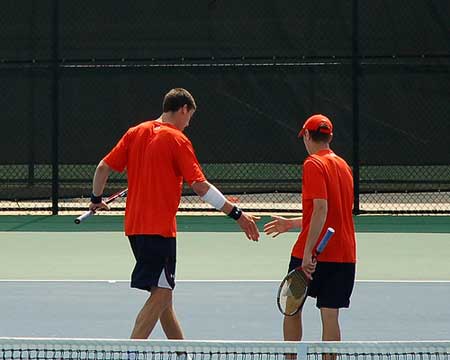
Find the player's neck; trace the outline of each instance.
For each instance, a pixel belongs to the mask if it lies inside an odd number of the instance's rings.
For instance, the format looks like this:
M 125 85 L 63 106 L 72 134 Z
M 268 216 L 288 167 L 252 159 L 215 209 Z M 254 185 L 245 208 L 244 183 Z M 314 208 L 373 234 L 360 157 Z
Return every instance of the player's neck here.
M 323 150 L 330 150 L 330 147 L 328 143 L 312 143 L 311 146 L 310 151 L 310 155 L 315 154 Z
M 178 123 L 175 117 L 169 112 L 165 113 L 164 113 L 156 120 L 160 122 L 170 124 L 178 128 L 179 128 Z

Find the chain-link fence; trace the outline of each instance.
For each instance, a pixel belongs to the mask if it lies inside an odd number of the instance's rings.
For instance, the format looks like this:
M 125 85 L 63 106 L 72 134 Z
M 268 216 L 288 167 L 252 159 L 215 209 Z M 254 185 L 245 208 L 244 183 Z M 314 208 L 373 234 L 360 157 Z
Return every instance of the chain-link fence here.
M 301 164 L 307 153 L 297 134 L 303 121 L 312 113 L 326 113 L 336 124 L 332 148 L 352 165 L 355 178 L 355 213 L 450 213 L 450 144 L 446 138 L 450 132 L 450 4 L 443 0 L 398 1 L 385 3 L 350 0 L 331 3 L 327 0 L 266 2 L 213 0 L 188 3 L 180 1 L 80 1 L 30 0 L 2 2 L 0 16 L 0 101 L 3 129 L 0 135 L 0 206 L 3 213 L 61 213 L 84 210 L 96 164 L 111 148 L 129 126 L 160 116 L 162 96 L 172 87 L 184 87 L 190 90 L 198 102 L 198 110 L 187 132 L 193 143 L 208 179 L 245 209 L 257 211 L 300 212 Z M 197 211 L 208 208 L 186 186 L 180 210 Z M 126 186 L 126 174 L 113 174 L 106 192 L 111 193 Z M 115 209 L 123 210 L 123 202 L 117 202 Z

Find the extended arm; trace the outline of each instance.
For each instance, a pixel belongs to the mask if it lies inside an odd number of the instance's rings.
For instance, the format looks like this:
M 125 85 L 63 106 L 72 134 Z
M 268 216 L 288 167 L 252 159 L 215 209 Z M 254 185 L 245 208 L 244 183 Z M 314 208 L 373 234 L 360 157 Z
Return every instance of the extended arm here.
M 201 199 L 220 211 L 236 220 L 239 225 L 246 235 L 248 239 L 256 241 L 259 239 L 259 232 L 255 222 L 260 218 L 244 212 L 235 205 L 225 198 L 223 194 L 213 185 L 206 181 L 194 182 L 191 186 L 194 191 Z

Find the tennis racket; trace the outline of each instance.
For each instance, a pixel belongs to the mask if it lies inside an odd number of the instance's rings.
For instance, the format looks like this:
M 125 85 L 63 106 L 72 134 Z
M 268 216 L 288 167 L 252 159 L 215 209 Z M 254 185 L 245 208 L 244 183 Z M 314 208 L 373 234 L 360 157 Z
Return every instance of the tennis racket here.
M 104 200 L 103 201 L 107 204 L 111 203 L 112 202 L 118 198 L 126 197 L 128 189 L 125 189 L 112 195 Z M 88 210 L 74 220 L 75 224 L 79 224 L 91 216 L 95 214 L 95 212 L 94 211 Z
M 288 273 L 279 286 L 277 297 L 277 305 L 282 314 L 288 316 L 292 316 L 299 312 L 303 306 L 307 296 L 307 292 L 310 280 L 307 277 L 301 266 Z M 329 227 L 313 254 L 313 259 L 316 259 L 319 254 L 324 250 L 330 238 L 334 235 L 335 231 L 333 228 Z

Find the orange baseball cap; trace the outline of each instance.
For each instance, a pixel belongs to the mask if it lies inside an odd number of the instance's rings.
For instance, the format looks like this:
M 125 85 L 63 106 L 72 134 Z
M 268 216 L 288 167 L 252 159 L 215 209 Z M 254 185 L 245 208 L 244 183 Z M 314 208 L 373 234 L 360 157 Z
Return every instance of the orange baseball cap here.
M 321 114 L 315 114 L 308 118 L 305 122 L 303 126 L 298 135 L 298 137 L 303 137 L 305 132 L 305 130 L 312 131 L 320 131 L 321 133 L 333 135 L 333 127 L 332 123 L 329 118 Z

